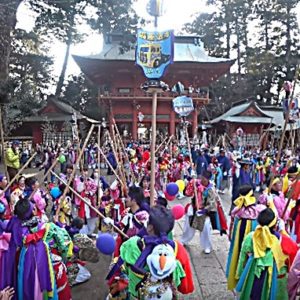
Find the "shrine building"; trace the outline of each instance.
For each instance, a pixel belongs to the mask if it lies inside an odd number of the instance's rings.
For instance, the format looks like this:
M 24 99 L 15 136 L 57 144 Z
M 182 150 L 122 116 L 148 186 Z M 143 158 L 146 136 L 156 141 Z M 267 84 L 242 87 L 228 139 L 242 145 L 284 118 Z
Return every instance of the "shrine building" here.
M 140 128 L 151 129 L 152 94 L 143 91 L 140 87 L 146 80 L 140 67 L 135 64 L 135 48 L 131 47 L 128 51 L 122 50 L 120 44 L 128 41 L 128 37 L 118 34 L 107 34 L 105 38 L 103 49 L 100 54 L 88 56 L 73 56 L 83 73 L 94 83 L 99 87 L 99 108 L 107 112 L 107 120 L 110 126 L 116 121 L 121 133 L 125 131 L 136 141 Z M 195 110 L 188 118 L 192 125 L 190 129 L 190 135 L 195 135 L 198 130 L 198 117 L 201 107 L 209 102 L 209 85 L 223 75 L 228 72 L 234 61 L 229 59 L 212 57 L 205 53 L 203 45 L 199 37 L 191 36 L 176 36 L 174 40 L 174 62 L 167 69 L 162 80 L 169 85 L 170 89 L 180 81 L 184 86 L 186 95 L 188 92 L 194 103 Z M 180 119 L 175 113 L 172 106 L 172 100 L 176 95 L 170 91 L 158 94 L 157 117 L 157 130 L 163 133 L 173 135 L 178 134 Z M 135 37 L 130 36 L 131 42 L 135 45 Z

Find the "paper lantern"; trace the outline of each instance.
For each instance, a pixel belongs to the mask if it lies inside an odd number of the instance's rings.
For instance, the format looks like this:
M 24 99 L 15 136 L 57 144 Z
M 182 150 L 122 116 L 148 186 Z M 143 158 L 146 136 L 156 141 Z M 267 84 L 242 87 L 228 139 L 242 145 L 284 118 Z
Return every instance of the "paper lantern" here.
M 96 244 L 97 249 L 102 253 L 106 255 L 112 255 L 114 252 L 116 244 L 116 242 L 112 235 L 111 235 L 107 233 L 103 233 L 105 234 L 100 234 L 97 239 Z
M 180 191 L 182 193 L 184 190 L 185 186 L 185 182 L 182 180 L 177 180 L 176 183 L 179 189 L 179 193 Z
M 171 201 L 175 200 L 176 196 L 177 195 L 173 196 L 169 195 L 166 191 L 164 194 L 165 194 L 165 198 L 169 201 Z
M 168 195 L 172 196 L 176 196 L 179 191 L 179 188 L 177 184 L 175 183 L 168 183 L 166 187 L 166 191 Z
M 180 204 L 177 205 L 174 206 L 174 208 L 173 206 L 171 210 L 175 220 L 179 220 L 180 219 L 184 216 L 185 212 L 185 208 Z

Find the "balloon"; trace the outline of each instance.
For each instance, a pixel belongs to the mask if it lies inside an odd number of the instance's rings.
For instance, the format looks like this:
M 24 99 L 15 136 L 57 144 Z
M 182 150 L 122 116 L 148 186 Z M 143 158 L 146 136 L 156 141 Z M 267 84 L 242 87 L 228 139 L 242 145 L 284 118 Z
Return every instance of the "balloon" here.
M 173 201 L 176 197 L 176 195 L 174 196 L 169 195 L 166 191 L 164 194 L 165 194 L 165 198 L 169 201 Z
M 166 187 L 166 191 L 168 195 L 172 196 L 176 196 L 179 190 L 179 188 L 177 184 L 175 183 L 168 183 Z
M 108 234 L 109 233 L 105 233 L 99 235 L 96 241 L 96 246 L 100 252 L 106 255 L 110 255 L 114 253 L 116 242 L 112 235 Z
M 182 193 L 184 190 L 185 186 L 185 182 L 182 180 L 177 180 L 176 183 L 179 189 L 179 193 L 180 191 Z
M 59 162 L 62 164 L 66 162 L 66 158 L 65 155 L 61 154 L 59 157 Z
M 55 199 L 56 199 L 62 194 L 60 189 L 58 188 L 60 187 L 53 187 L 50 191 L 50 195 Z
M 172 210 L 172 213 L 175 219 L 175 220 L 179 220 L 180 219 L 184 216 L 185 212 L 185 208 L 180 204 L 173 206 L 171 210 Z

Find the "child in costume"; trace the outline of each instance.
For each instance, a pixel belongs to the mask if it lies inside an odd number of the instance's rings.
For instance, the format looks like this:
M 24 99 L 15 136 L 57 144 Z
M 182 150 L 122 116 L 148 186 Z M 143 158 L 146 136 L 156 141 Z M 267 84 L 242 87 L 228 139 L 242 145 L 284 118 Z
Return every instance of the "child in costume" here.
M 291 263 L 297 249 L 297 245 L 285 234 L 281 234 L 275 230 L 277 221 L 276 216 L 272 209 L 267 208 L 259 214 L 257 220 L 259 225 L 256 227 L 255 231 L 248 234 L 245 238 L 243 242 L 239 259 L 236 276 L 239 280 L 237 284 L 236 289 L 239 294 L 240 299 L 246 300 L 253 299 L 270 300 L 277 299 L 283 300 L 288 299 L 287 288 L 287 275 L 288 265 Z
M 234 202 L 235 206 L 231 213 L 231 223 L 229 235 L 230 241 L 230 245 L 226 268 L 227 286 L 228 290 L 234 290 L 238 280 L 235 278 L 237 267 L 238 261 L 242 243 L 246 235 L 251 232 L 254 231 L 257 225 L 257 221 L 256 220 L 260 212 L 266 208 L 266 206 L 260 204 L 256 204 L 256 199 L 253 194 L 253 190 L 251 186 L 245 185 L 241 186 L 239 191 L 240 195 Z
M 167 235 L 173 228 L 174 224 L 174 220 L 171 211 L 161 206 L 157 206 L 150 209 L 149 223 L 147 227 L 147 234 L 142 237 L 134 236 L 122 244 L 120 251 L 120 257 L 118 261 L 112 268 L 107 277 L 110 283 L 110 288 L 111 294 L 115 292 L 115 287 L 118 281 L 113 279 L 121 268 L 119 268 L 123 263 L 124 272 L 128 277 L 128 290 L 130 299 L 150 300 L 151 299 L 174 299 L 179 293 L 188 294 L 194 292 L 194 286 L 189 257 L 183 246 L 178 242 L 168 240 Z M 126 284 L 124 284 L 122 289 L 126 288 Z

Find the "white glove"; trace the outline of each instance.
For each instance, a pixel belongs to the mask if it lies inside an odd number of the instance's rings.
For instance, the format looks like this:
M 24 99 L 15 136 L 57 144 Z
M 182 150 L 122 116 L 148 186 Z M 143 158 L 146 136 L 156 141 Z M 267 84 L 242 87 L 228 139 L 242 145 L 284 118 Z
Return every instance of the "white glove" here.
M 285 224 L 283 220 L 281 219 L 279 219 L 278 224 L 278 228 L 279 232 L 285 230 Z
M 222 174 L 225 176 L 227 176 L 227 172 L 226 171 Z
M 113 225 L 114 223 L 113 219 L 112 219 L 108 217 L 104 218 L 103 220 L 106 225 Z

